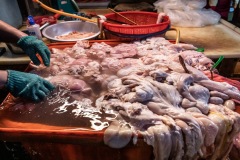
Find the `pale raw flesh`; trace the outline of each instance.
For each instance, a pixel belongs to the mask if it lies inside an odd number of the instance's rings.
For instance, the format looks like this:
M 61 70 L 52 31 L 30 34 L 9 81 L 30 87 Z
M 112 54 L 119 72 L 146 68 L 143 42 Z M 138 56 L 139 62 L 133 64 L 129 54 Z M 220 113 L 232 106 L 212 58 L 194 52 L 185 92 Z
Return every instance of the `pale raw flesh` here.
M 76 40 L 89 37 L 95 34 L 96 33 L 90 32 L 82 32 L 75 31 L 71 32 L 67 34 L 57 36 L 54 38 L 61 40 Z
M 59 86 L 71 91 L 77 91 L 78 95 L 74 95 L 77 101 L 81 101 L 82 95 L 88 95 L 97 112 L 100 111 L 114 114 L 116 118 L 110 120 L 105 130 L 104 139 L 105 144 L 114 148 L 122 148 L 131 143 L 137 143 L 137 140 L 133 138 L 140 134 L 148 145 L 152 145 L 154 154 L 156 160 L 167 159 L 220 159 L 228 156 L 233 143 L 234 138 L 240 130 L 240 115 L 233 111 L 234 107 L 233 99 L 240 101 L 240 91 L 235 87 L 227 83 L 213 81 L 206 76 L 202 71 L 208 71 L 214 63 L 202 53 L 195 51 L 197 48 L 190 44 L 173 44 L 161 37 L 156 37 L 130 43 L 121 43 L 115 46 L 111 46 L 103 42 L 100 43 L 94 42 L 91 47 L 87 41 L 78 41 L 73 47 L 69 47 L 62 50 L 58 49 L 52 49 L 51 60 L 51 65 L 47 68 L 42 65 L 34 67 L 31 72 L 36 73 L 53 83 L 54 85 Z M 179 56 L 183 57 L 185 68 L 184 68 Z M 17 108 L 23 108 L 19 104 Z

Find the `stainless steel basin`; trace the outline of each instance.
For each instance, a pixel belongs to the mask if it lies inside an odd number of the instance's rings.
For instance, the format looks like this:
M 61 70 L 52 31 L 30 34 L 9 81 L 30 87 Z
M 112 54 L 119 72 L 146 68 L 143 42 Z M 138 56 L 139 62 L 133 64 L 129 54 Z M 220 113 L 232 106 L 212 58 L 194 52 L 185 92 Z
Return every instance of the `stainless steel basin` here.
M 80 40 L 93 39 L 97 37 L 100 33 L 100 30 L 97 24 L 88 22 L 78 21 L 66 21 L 68 22 L 63 22 L 52 25 L 45 28 L 44 28 L 42 32 L 43 36 L 53 41 L 65 41 L 63 42 L 70 41 L 75 41 Z M 57 39 L 54 37 L 67 34 L 74 31 L 83 32 L 91 32 L 96 33 L 93 35 L 88 37 L 80 38 L 82 39 L 64 40 Z

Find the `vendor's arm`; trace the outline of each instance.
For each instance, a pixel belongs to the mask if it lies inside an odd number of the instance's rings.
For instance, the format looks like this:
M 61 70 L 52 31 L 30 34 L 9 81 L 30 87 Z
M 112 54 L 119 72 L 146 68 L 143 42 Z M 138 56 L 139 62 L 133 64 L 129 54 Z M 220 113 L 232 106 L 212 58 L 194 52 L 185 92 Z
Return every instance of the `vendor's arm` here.
M 5 42 L 17 43 L 19 47 L 23 49 L 24 52 L 28 55 L 35 65 L 40 65 L 40 61 L 36 55 L 38 53 L 42 59 L 43 62 L 45 66 L 49 66 L 50 64 L 50 52 L 48 48 L 43 42 L 44 41 L 39 40 L 35 37 L 33 36 L 29 36 L 23 32 L 15 28 L 0 20 L 0 41 Z
M 6 87 L 7 90 L 15 97 L 20 97 L 32 100 L 33 101 L 38 101 L 42 100 L 55 88 L 50 82 L 35 74 L 22 72 L 12 70 L 8 70 L 6 71 L 0 70 L 0 86 L 2 87 Z
M 0 41 L 3 42 L 8 42 L 17 43 L 17 42 L 21 37 L 28 36 L 28 35 L 21 31 L 2 21 L 0 19 Z

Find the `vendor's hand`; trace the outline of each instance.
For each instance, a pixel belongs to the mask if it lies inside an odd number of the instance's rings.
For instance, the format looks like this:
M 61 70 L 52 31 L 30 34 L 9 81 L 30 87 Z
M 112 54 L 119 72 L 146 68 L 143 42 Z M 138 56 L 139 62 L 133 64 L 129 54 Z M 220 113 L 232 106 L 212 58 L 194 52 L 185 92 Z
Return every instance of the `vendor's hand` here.
M 40 61 L 36 55 L 38 53 L 41 57 L 45 66 L 49 66 L 50 64 L 50 52 L 48 48 L 43 42 L 43 41 L 37 39 L 36 37 L 32 36 L 25 36 L 21 38 L 20 39 L 17 43 L 19 46 L 19 47 L 23 49 L 23 50 L 30 58 L 35 65 L 40 65 Z
M 18 71 L 8 70 L 8 77 L 6 85 L 6 87 L 9 91 L 14 97 L 21 97 L 35 101 L 39 101 L 44 99 L 44 97 L 50 93 L 55 87 L 49 82 L 35 74 L 20 72 Z

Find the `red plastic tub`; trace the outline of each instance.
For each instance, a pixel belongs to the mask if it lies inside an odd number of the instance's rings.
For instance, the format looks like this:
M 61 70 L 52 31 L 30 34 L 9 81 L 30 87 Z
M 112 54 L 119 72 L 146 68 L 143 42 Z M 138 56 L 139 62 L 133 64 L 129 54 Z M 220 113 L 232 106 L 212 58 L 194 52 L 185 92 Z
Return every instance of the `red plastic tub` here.
M 158 18 L 159 14 L 154 12 L 149 12 L 133 11 L 129 11 L 127 12 L 120 12 L 120 14 L 124 16 L 134 22 L 138 24 L 139 25 L 127 25 L 125 24 L 130 24 L 128 20 L 125 19 L 117 14 L 113 13 L 107 14 L 104 16 L 108 19 L 114 20 L 124 23 L 122 24 L 116 24 L 107 22 L 103 22 L 103 27 L 108 30 L 116 33 L 125 34 L 139 35 L 146 34 L 150 34 L 162 31 L 166 29 L 167 29 L 170 24 L 170 20 L 168 16 L 163 16 L 162 21 L 161 23 L 156 23 Z

